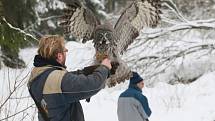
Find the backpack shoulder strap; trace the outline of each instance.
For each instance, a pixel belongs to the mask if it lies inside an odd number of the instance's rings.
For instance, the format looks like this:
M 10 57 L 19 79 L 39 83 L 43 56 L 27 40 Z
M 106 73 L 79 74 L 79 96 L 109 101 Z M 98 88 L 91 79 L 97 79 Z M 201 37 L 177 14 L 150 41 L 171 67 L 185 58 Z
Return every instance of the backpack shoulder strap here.
M 50 119 L 48 117 L 48 113 L 46 109 L 43 105 L 44 104 L 43 101 L 44 101 L 43 98 L 43 89 L 46 81 L 50 73 L 55 70 L 59 70 L 59 68 L 50 68 L 46 70 L 39 75 L 35 78 L 33 79 L 29 85 L 29 92 L 35 103 L 38 109 L 44 120 L 45 121 L 50 121 Z

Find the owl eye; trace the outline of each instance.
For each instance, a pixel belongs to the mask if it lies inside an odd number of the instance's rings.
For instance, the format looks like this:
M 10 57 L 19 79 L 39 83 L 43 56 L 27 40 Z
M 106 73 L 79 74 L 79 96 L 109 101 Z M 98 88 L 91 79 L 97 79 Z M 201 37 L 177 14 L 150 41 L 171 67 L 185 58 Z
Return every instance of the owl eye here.
M 99 39 L 103 38 L 102 37 L 102 35 L 101 34 L 97 34 L 96 38 Z
M 106 37 L 109 38 L 110 37 L 110 33 L 106 33 Z
M 111 33 L 107 33 L 106 36 L 107 39 L 110 40 L 112 39 L 112 37 Z
M 98 35 L 100 36 L 98 37 L 103 38 L 103 35 L 101 34 Z

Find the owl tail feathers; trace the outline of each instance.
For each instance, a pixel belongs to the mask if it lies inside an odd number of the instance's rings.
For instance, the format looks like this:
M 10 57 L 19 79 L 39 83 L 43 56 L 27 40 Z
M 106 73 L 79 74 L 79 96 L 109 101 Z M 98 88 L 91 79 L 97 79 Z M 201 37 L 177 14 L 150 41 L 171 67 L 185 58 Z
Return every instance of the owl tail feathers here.
M 107 86 L 110 88 L 116 86 L 116 84 L 124 83 L 126 80 L 130 80 L 129 79 L 132 75 L 131 71 L 125 75 L 118 76 L 115 74 L 116 75 L 111 75 L 110 79 L 109 77 L 107 81 Z

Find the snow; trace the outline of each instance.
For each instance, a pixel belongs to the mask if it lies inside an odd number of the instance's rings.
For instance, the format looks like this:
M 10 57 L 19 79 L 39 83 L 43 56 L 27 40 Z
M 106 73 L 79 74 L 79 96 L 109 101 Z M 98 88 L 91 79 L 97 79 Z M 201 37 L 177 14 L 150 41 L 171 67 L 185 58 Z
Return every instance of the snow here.
M 39 1 L 35 9 L 36 11 L 37 12 L 43 14 L 49 11 L 48 8 L 50 8 L 54 10 L 58 9 L 62 9 L 66 7 L 64 6 L 66 6 L 64 2 L 57 0 L 49 0 L 47 1 Z
M 183 85 L 179 84 L 174 86 L 163 83 L 159 83 L 153 88 L 146 88 L 142 91 L 148 98 L 152 111 L 153 112 L 149 120 L 152 121 L 182 121 L 212 121 L 215 117 L 215 102 L 214 104 L 215 94 L 214 95 L 215 89 L 214 90 L 215 83 L 214 81 L 215 77 L 215 72 L 205 75 L 195 82 L 189 85 Z M 119 95 L 124 89 L 120 90 L 116 90 L 110 93 L 107 89 L 102 91 L 92 99 L 90 104 L 84 103 L 83 108 L 84 106 L 86 119 L 89 119 L 89 121 L 100 121 L 101 119 L 104 121 L 117 121 L 117 115 L 116 111 L 117 107 L 117 99 Z
M 104 2 L 103 0 L 92 0 L 90 1 L 97 5 L 103 9 L 105 9 Z
M 48 20 L 47 22 L 48 26 L 54 28 L 52 29 L 56 29 L 56 26 L 52 20 Z
M 152 110 L 152 114 L 149 120 L 152 121 L 214 121 L 215 119 L 215 80 L 215 71 L 207 72 L 194 82 L 189 84 L 179 84 L 171 85 L 164 82 L 156 82 L 153 87 L 145 87 L 143 90 L 143 94 L 147 96 L 149 101 L 149 104 Z M 128 85 L 128 81 L 124 82 L 126 83 L 120 84 L 113 88 L 106 88 L 100 91 L 99 93 L 92 97 L 90 103 L 85 102 L 85 100 L 81 101 L 83 108 L 85 116 L 86 121 L 117 121 L 117 104 L 118 96 L 126 89 Z M 12 97 L 22 97 L 29 96 L 26 83 L 27 81 L 27 77 L 24 82 L 20 81 L 31 71 L 34 56 L 37 52 L 37 48 L 29 48 L 21 50 L 20 54 L 21 58 L 23 58 L 27 65 L 27 68 L 18 70 L 8 68 L 4 66 L 0 71 L 0 107 L 4 101 L 9 93 L 9 86 L 12 90 L 14 82 L 14 80 L 18 80 L 18 84 L 21 83 L 21 85 Z M 93 47 L 92 42 L 88 42 L 84 45 L 80 43 L 74 42 L 67 42 L 66 47 L 70 50 L 67 54 L 67 59 L 66 63 L 68 71 L 74 70 L 82 68 L 93 63 L 93 56 L 95 52 Z M 25 98 L 18 101 L 14 99 L 9 102 L 8 106 L 3 106 L 2 110 L 0 110 L 0 120 L 4 118 L 7 114 L 11 115 L 19 111 L 24 109 L 33 103 L 31 98 Z M 31 108 L 22 113 L 18 114 L 14 119 L 16 121 L 21 120 L 25 115 L 26 117 L 24 121 L 33 120 L 37 121 L 35 108 Z M 187 63 L 184 69 L 186 70 L 191 66 L 199 66 Z M 164 74 L 158 78 L 168 78 L 165 76 L 170 76 Z M 195 70 L 191 70 L 189 71 L 195 73 Z M 12 121 L 13 117 L 8 120 Z M 132 50 L 128 53 L 132 54 Z M 209 68 L 210 65 L 205 65 Z
M 40 13 L 43 13 L 48 12 L 48 8 L 46 6 L 46 2 L 44 1 L 40 1 L 36 7 L 35 10 Z
M 203 32 L 193 30 L 189 31 L 178 32 L 170 33 L 167 36 L 163 35 L 156 39 L 148 40 L 146 41 L 144 38 L 149 35 L 144 36 L 144 32 L 147 33 L 157 33 L 157 29 L 153 29 L 143 32 L 139 37 L 139 41 L 131 45 L 127 50 L 125 54 L 124 59 L 129 62 L 129 66 L 131 66 L 133 70 L 136 70 L 142 73 L 142 76 L 147 80 L 146 84 L 151 87 L 156 82 L 173 82 L 175 83 L 177 79 L 181 79 L 185 81 L 191 80 L 197 78 L 201 76 L 205 73 L 215 71 L 214 54 L 214 49 L 212 49 L 215 41 L 213 36 L 209 37 L 202 37 Z M 205 47 L 209 49 L 200 49 L 205 45 L 211 45 L 209 46 Z M 154 59 L 147 59 L 147 57 L 158 57 Z M 142 58 L 145 57 L 142 61 L 137 61 Z M 193 51 L 193 53 L 188 54 L 188 53 Z
M 49 6 L 51 7 L 49 8 L 53 8 L 55 10 L 59 8 L 60 9 L 64 9 L 66 6 L 64 2 L 57 0 L 51 0 L 53 4 Z
M 215 5 L 213 5 L 212 9 L 215 9 Z

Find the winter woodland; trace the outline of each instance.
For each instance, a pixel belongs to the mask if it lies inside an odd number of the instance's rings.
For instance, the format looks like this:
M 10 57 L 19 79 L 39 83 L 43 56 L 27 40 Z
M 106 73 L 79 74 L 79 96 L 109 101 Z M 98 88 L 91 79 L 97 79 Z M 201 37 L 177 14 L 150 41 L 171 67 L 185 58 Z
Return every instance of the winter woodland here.
M 152 116 L 148 119 L 151 121 L 215 121 L 215 32 L 215 0 L 163 0 L 161 21 L 157 28 L 146 28 L 142 30 L 140 35 L 128 49 L 123 58 L 132 70 L 139 72 L 144 79 L 146 86 L 143 90 L 143 94 L 147 96 L 152 110 Z M 48 34 L 58 34 L 63 35 L 63 31 L 59 24 L 59 18 L 65 5 L 70 0 L 0 0 L 0 72 L 0 121 L 37 121 L 37 109 L 29 95 L 27 87 L 28 78 L 31 70 L 34 56 L 37 52 L 38 39 L 42 36 Z M 127 81 L 110 88 L 107 87 L 94 96 L 89 103 L 82 101 L 86 121 L 118 121 L 117 116 L 117 101 L 119 94 L 127 88 L 129 82 Z M 64 36 L 67 41 L 66 46 L 69 50 L 66 64 L 69 71 L 83 68 L 85 66 L 92 64 L 93 56 L 95 52 L 92 41 L 83 44 L 77 41 L 71 36 Z M 101 18 L 105 18 L 111 20 L 114 24 L 129 0 L 81 0 L 87 3 L 88 7 L 94 8 L 93 11 Z M 16 5 L 20 7 L 13 7 Z

